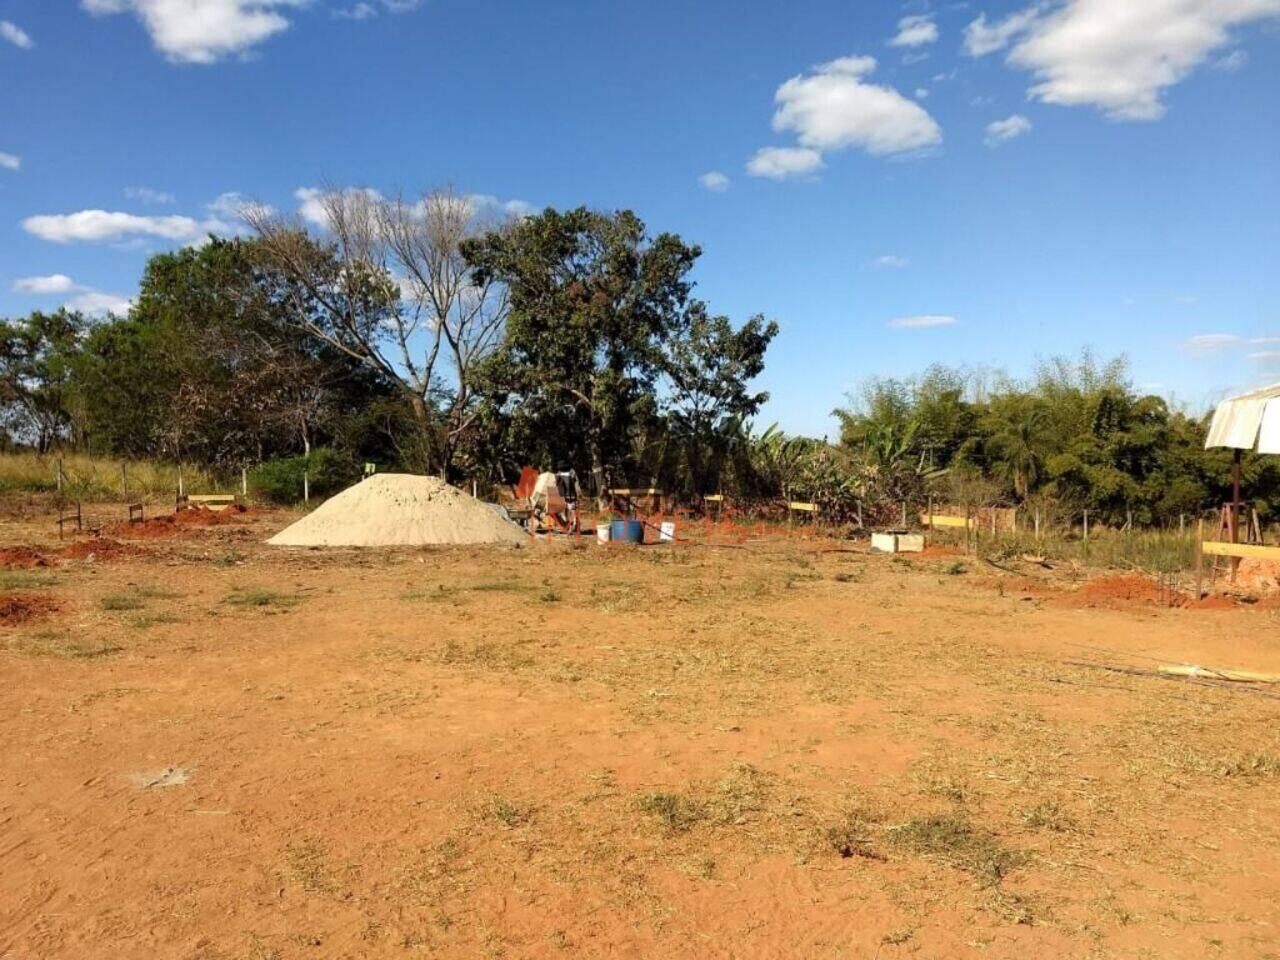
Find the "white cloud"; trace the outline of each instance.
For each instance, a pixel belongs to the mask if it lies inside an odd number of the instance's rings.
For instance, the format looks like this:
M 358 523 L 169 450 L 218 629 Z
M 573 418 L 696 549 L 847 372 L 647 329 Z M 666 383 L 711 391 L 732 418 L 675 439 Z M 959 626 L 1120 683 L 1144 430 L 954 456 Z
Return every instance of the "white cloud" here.
M 1202 354 L 1214 352 L 1233 347 L 1248 346 L 1265 346 L 1280 343 L 1280 337 L 1269 336 L 1257 337 L 1246 337 L 1230 333 L 1206 333 L 1190 337 L 1184 343 L 1184 347 L 1192 353 Z M 1249 354 L 1250 358 L 1258 358 L 1260 354 Z
M 109 242 L 135 236 L 148 236 L 171 240 L 191 240 L 201 233 L 200 224 L 192 218 L 184 216 L 153 217 L 93 209 L 69 214 L 31 216 L 22 221 L 22 226 L 28 233 L 49 241 L 64 244 L 76 242 L 93 243 Z
M 914 96 L 918 99 L 923 99 L 927 98 L 929 94 L 929 89 L 922 87 L 917 87 L 914 91 Z
M 778 88 L 774 99 L 778 105 L 772 123 L 776 131 L 793 131 L 801 145 L 812 151 L 859 148 L 875 155 L 885 155 L 921 149 L 939 144 L 942 139 L 940 128 L 924 108 L 892 88 L 865 82 L 865 78 L 877 68 L 876 60 L 869 56 L 850 56 L 820 65 L 808 74 L 793 77 Z
M 243 54 L 273 36 L 288 29 L 291 23 L 280 11 L 305 6 L 309 0 L 81 0 L 81 7 L 91 14 L 104 15 L 131 12 L 142 22 L 156 48 L 173 62 L 211 64 L 229 55 Z
M 304 221 L 319 228 L 327 230 L 330 225 L 328 213 L 325 206 L 326 191 L 312 187 L 301 187 L 295 191 L 294 196 L 299 202 L 298 213 Z
M 1248 359 L 1260 361 L 1280 360 L 1280 350 L 1268 350 L 1255 352 L 1248 354 Z
M 91 315 L 98 316 L 109 314 L 126 314 L 132 305 L 132 300 L 119 295 L 92 290 L 86 290 L 68 301 L 63 305 L 68 309 Z
M 334 11 L 332 15 L 336 18 L 359 20 L 369 19 L 378 15 L 378 10 L 372 4 L 365 2 L 360 2 L 349 8 L 341 8 Z
M 209 235 L 230 236 L 245 232 L 242 224 L 227 220 L 239 220 L 238 210 L 243 204 L 238 194 L 225 194 L 207 206 L 211 216 L 200 219 L 182 215 L 152 216 L 97 209 L 84 210 L 68 214 L 44 214 L 28 217 L 22 221 L 22 227 L 28 234 L 59 244 L 84 243 L 140 243 L 149 238 L 188 243 L 200 243 Z
M 876 269 L 902 269 L 908 267 L 910 262 L 908 258 L 902 256 L 890 254 L 878 256 L 869 264 Z
M 1248 63 L 1249 57 L 1246 51 L 1237 49 L 1214 62 L 1215 69 L 1230 72 L 1235 72 L 1244 68 Z
M 1280 15 L 1280 0 L 1060 0 L 1055 5 L 1035 4 L 990 27 L 981 15 L 966 31 L 966 50 L 975 57 L 1013 45 L 1007 58 L 1010 65 L 1031 71 L 1036 80 L 1028 92 L 1031 98 L 1059 105 L 1089 105 L 1100 109 L 1110 118 L 1120 120 L 1155 120 L 1167 111 L 1160 97 L 1216 51 L 1230 44 L 1232 28 Z
M 473 215 L 489 215 L 496 213 L 506 216 L 520 218 L 527 217 L 535 211 L 533 205 L 522 200 L 502 200 L 494 195 L 473 193 L 465 195 L 463 199 L 471 205 Z M 370 195 L 377 196 L 376 192 L 370 191 Z
M 953 325 L 958 322 L 955 317 L 947 315 L 919 315 L 917 316 L 900 317 L 889 321 L 889 327 L 899 329 L 909 329 L 932 328 Z
M 339 193 L 345 198 L 353 200 L 365 197 L 372 201 L 380 201 L 384 199 L 382 194 L 375 189 L 350 187 L 339 190 L 329 190 L 312 187 L 302 187 L 295 190 L 294 197 L 299 201 L 298 214 L 304 221 L 322 230 L 329 230 L 330 224 L 326 201 Z M 488 218 L 499 217 L 522 218 L 532 215 L 535 211 L 534 205 L 519 199 L 504 200 L 494 195 L 478 193 L 468 193 L 454 198 L 455 202 L 465 205 L 467 214 L 476 217 Z M 423 200 L 409 205 L 411 215 L 420 216 L 423 212 Z M 224 195 L 235 198 L 242 208 L 247 204 L 237 194 Z
M 18 279 L 13 286 L 14 292 L 35 295 L 76 294 L 62 303 L 67 309 L 95 316 L 127 313 L 133 302 L 128 298 L 77 284 L 66 274 L 53 274 L 46 276 L 35 276 Z
M 12 288 L 14 292 L 37 295 L 43 295 L 68 292 L 76 287 L 71 278 L 63 274 L 53 274 L 45 276 L 35 276 L 20 278 L 15 281 Z
M 1025 9 L 1010 15 L 998 23 L 991 25 L 987 25 L 985 13 L 970 23 L 965 30 L 965 50 L 971 57 L 979 57 L 1005 48 L 1014 37 L 1024 32 L 1037 20 L 1045 5 L 1041 3 L 1037 3 Z
M 174 194 L 146 187 L 126 187 L 123 192 L 126 198 L 139 201 L 145 204 L 166 205 L 174 203 L 176 199 Z
M 938 28 L 931 15 L 926 14 L 903 17 L 898 24 L 898 32 L 889 42 L 889 46 L 900 47 L 915 47 L 936 42 L 939 36 Z
M 748 161 L 746 168 L 749 175 L 781 180 L 795 176 L 800 176 L 812 173 L 824 166 L 820 152 L 809 148 L 789 147 L 763 147 Z
M 247 216 L 251 213 L 266 216 L 274 215 L 275 211 L 271 205 L 249 199 L 237 192 L 225 192 L 204 206 L 210 216 L 201 222 L 201 235 L 191 243 L 199 248 L 208 243 L 210 236 L 229 238 L 248 236 L 253 232 L 247 221 Z
M 1203 353 L 1212 352 L 1242 343 L 1244 339 L 1237 334 L 1219 333 L 1208 333 L 1191 336 L 1185 343 L 1187 349 L 1196 353 Z
M 378 5 L 362 0 L 351 7 L 338 9 L 333 12 L 333 17 L 356 20 L 365 20 L 378 16 L 380 8 L 391 14 L 405 13 L 420 7 L 422 0 L 379 0 Z
M 1029 132 L 1032 128 L 1031 120 L 1024 116 L 1017 113 L 1004 119 L 991 122 L 986 128 L 986 143 L 991 146 L 1010 140 Z
M 729 177 L 721 172 L 717 171 L 710 171 L 699 176 L 698 180 L 701 186 L 709 191 L 719 193 L 725 192 L 729 187 L 731 182 Z
M 0 168 L 16 171 L 20 169 L 21 165 L 21 158 L 16 155 L 8 153 L 0 152 Z
M 8 20 L 0 20 L 0 36 L 12 44 L 22 49 L 31 49 L 35 44 L 28 33 L 20 27 Z

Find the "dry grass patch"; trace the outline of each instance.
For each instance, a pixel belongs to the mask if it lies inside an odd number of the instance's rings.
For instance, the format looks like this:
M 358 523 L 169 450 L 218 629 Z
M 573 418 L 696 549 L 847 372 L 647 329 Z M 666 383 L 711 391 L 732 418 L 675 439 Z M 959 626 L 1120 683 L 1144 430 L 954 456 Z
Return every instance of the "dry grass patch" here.
M 994 833 L 974 825 L 964 814 L 952 813 L 914 818 L 903 824 L 891 828 L 886 832 L 893 843 L 903 849 L 944 863 L 969 874 L 985 885 L 998 885 L 1010 872 L 1028 862 L 1026 853 L 1006 847 Z
M 255 609 L 270 612 L 282 612 L 298 605 L 303 598 L 295 594 L 288 594 L 261 587 L 235 587 L 223 598 L 222 603 L 228 606 L 241 609 Z

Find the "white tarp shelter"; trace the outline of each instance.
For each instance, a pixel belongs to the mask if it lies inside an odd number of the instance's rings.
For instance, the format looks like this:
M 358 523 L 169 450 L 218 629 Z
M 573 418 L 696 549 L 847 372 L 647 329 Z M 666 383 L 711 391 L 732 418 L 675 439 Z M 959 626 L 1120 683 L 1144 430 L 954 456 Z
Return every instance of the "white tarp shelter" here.
M 1206 448 L 1223 447 L 1239 450 L 1254 450 L 1267 454 L 1280 454 L 1280 383 L 1223 400 L 1215 410 L 1206 441 Z

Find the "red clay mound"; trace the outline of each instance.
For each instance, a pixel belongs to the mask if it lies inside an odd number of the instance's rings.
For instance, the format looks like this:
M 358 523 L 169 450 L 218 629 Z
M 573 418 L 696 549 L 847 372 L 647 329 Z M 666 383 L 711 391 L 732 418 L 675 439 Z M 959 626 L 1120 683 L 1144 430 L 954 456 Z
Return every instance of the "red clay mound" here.
M 1131 604 L 1156 604 L 1161 602 L 1157 584 L 1153 581 L 1136 573 L 1098 578 L 1087 582 L 1073 595 L 1082 602 L 1103 605 L 1110 603 Z
M 50 597 L 40 594 L 13 593 L 0 596 L 0 625 L 13 626 L 47 618 L 59 609 L 57 603 Z
M 76 541 L 62 550 L 61 555 L 67 559 L 93 559 L 99 561 L 123 558 L 137 555 L 137 549 L 114 540 L 103 538 L 93 538 L 86 540 Z
M 12 568 L 36 568 L 49 566 L 49 561 L 45 556 L 33 548 L 26 546 L 14 546 L 0 549 L 0 566 Z
M 111 533 L 130 539 L 146 539 L 170 537 L 180 535 L 183 530 L 189 528 L 202 528 L 236 524 L 240 516 L 250 512 L 249 508 L 239 505 L 235 505 L 224 511 L 216 511 L 200 508 L 187 509 L 176 513 L 156 516 L 139 523 L 120 523 L 111 528 Z
M 1158 582 L 1140 574 L 1135 573 L 1098 578 L 1087 582 L 1079 590 L 1064 595 L 1064 599 L 1073 605 L 1119 608 L 1137 606 L 1174 607 L 1213 610 L 1233 609 L 1237 604 L 1237 600 L 1231 596 L 1220 594 L 1209 595 L 1197 601 L 1187 594 L 1179 592 L 1162 591 Z

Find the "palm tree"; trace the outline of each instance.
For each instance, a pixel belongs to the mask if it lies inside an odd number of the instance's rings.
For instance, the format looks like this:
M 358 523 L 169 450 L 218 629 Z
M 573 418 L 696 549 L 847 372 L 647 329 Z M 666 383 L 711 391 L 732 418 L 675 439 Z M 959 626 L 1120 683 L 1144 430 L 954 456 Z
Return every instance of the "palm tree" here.
M 1012 485 L 1016 496 L 1021 500 L 1025 500 L 1042 475 L 1044 458 L 1045 434 L 1047 417 L 1045 409 L 1038 405 L 1018 405 L 1022 408 L 1007 412 L 997 420 L 996 429 L 989 437 L 988 449 L 992 456 L 993 464 Z

